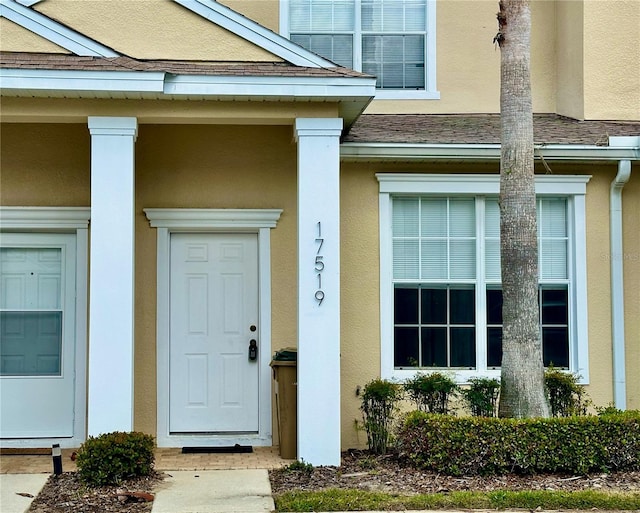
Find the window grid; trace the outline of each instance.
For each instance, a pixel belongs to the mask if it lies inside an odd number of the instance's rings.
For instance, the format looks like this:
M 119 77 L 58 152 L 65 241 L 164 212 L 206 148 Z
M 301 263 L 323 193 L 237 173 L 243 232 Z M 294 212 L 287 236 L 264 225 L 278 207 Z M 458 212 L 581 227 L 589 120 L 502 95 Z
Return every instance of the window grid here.
M 392 235 L 392 241 L 405 240 L 418 240 L 418 279 L 421 283 L 415 285 L 419 291 L 436 286 L 447 287 L 447 325 L 423 323 L 421 317 L 417 326 L 419 366 L 424 367 L 423 346 L 423 328 L 446 327 L 446 367 L 451 368 L 451 328 L 459 325 L 453 326 L 450 321 L 450 297 L 451 285 L 458 286 L 465 282 L 475 288 L 476 292 L 475 308 L 477 312 L 474 324 L 470 326 L 475 328 L 474 369 L 499 368 L 499 357 L 496 347 L 498 334 L 501 354 L 502 319 L 491 319 L 489 310 L 492 305 L 488 298 L 491 291 L 500 291 L 500 277 L 489 278 L 485 273 L 487 265 L 487 242 L 498 241 L 498 267 L 499 265 L 499 217 L 497 237 L 489 217 L 484 214 L 491 209 L 486 206 L 498 202 L 495 198 L 479 196 L 473 197 L 475 217 L 474 226 L 476 237 L 464 237 L 460 240 L 473 240 L 476 246 L 475 253 L 477 261 L 473 264 L 479 278 L 462 282 L 451 279 L 451 236 L 452 228 L 451 201 L 469 198 L 414 196 L 395 196 L 392 201 L 418 200 L 417 226 L 418 236 L 412 237 Z M 568 216 L 569 204 L 567 198 L 539 198 L 537 202 L 538 214 L 539 245 L 541 239 L 560 241 L 564 246 L 564 259 L 566 266 L 563 279 L 543 279 L 542 265 L 543 251 L 539 251 L 540 264 L 539 313 L 543 338 L 544 340 L 553 329 L 563 337 L 566 348 L 566 357 L 557 367 L 569 368 L 571 360 L 571 320 L 572 316 L 570 307 L 571 285 L 569 278 L 572 272 L 570 255 L 571 233 Z M 423 276 L 423 240 L 446 241 L 447 276 L 439 279 Z M 430 237 L 423 235 L 423 202 L 446 200 L 446 235 Z M 564 306 L 566 318 L 564 322 L 546 322 L 543 313 L 546 303 L 542 296 L 553 290 L 564 291 L 565 299 Z M 562 208 L 562 226 L 552 227 L 565 233 L 545 236 L 543 232 L 546 228 L 543 221 L 546 207 L 551 202 L 557 202 Z M 399 279 L 394 275 L 394 287 L 410 284 L 411 279 Z M 422 314 L 422 293 L 418 292 L 418 297 L 420 312 Z M 401 325 L 394 322 L 394 327 L 406 327 L 410 325 Z M 479 344 L 483 344 L 484 348 L 479 348 Z
M 390 90 L 427 90 L 427 0 L 348 0 L 344 1 L 318 0 L 290 0 L 289 16 L 290 36 L 292 41 L 339 64 L 377 77 L 376 88 Z M 312 44 L 316 35 L 336 36 L 341 35 L 351 35 L 353 39 L 351 45 L 353 50 L 351 58 L 336 54 L 333 42 L 331 50 Z M 314 27 L 315 13 L 322 7 L 331 6 L 331 22 L 322 27 Z M 349 28 L 344 27 L 336 28 L 336 10 L 338 6 L 352 10 L 348 17 L 353 21 Z M 391 9 L 402 8 L 401 27 L 393 26 L 393 22 L 389 21 Z M 308 23 L 300 23 L 299 14 L 304 11 L 304 6 L 309 10 Z M 369 16 L 364 15 L 368 10 L 378 11 L 379 19 L 376 24 L 373 13 Z M 366 59 L 365 54 L 374 54 Z M 420 26 L 411 26 L 416 24 L 417 19 Z

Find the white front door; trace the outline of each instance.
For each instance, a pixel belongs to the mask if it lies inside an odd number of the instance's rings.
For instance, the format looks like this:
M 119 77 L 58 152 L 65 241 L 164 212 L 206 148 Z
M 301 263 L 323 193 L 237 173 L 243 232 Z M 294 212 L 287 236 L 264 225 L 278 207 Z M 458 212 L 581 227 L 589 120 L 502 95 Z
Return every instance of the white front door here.
M 75 236 L 59 234 L 3 234 L 0 252 L 0 273 L 1 283 L 0 306 L 0 435 L 1 439 L 62 438 L 74 436 L 75 339 L 76 261 Z
M 174 434 L 209 434 L 257 433 L 259 429 L 259 356 L 250 353 L 251 340 L 255 341 L 256 351 L 261 351 L 258 336 L 258 246 L 256 234 L 173 233 L 170 237 L 170 329 L 169 354 L 169 433 Z

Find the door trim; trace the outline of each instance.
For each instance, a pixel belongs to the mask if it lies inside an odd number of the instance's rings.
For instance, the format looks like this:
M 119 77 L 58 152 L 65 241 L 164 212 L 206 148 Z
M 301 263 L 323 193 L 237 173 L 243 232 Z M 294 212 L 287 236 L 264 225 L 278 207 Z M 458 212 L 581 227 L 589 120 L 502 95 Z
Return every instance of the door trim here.
M 158 447 L 249 445 L 272 446 L 271 391 L 271 371 L 269 365 L 271 358 L 271 271 L 270 230 L 275 227 L 282 213 L 280 209 L 149 209 L 143 209 L 153 228 L 157 228 L 157 311 L 156 332 L 157 342 L 157 443 Z M 170 277 L 170 234 L 179 232 L 234 233 L 256 233 L 258 237 L 258 281 L 259 323 L 258 335 L 262 349 L 259 353 L 259 429 L 257 434 L 237 435 L 171 435 L 169 431 L 169 391 Z
M 1 439 L 0 446 L 4 448 L 22 448 L 49 447 L 56 442 L 63 448 L 78 448 L 86 439 L 86 426 L 87 404 L 86 397 L 87 375 L 86 371 L 87 359 L 87 301 L 88 279 L 88 228 L 90 217 L 90 207 L 0 207 L 1 229 L 4 241 L 11 234 L 21 234 L 22 238 L 50 233 L 66 233 L 75 235 L 75 362 L 74 411 L 73 434 L 72 438 L 43 438 Z

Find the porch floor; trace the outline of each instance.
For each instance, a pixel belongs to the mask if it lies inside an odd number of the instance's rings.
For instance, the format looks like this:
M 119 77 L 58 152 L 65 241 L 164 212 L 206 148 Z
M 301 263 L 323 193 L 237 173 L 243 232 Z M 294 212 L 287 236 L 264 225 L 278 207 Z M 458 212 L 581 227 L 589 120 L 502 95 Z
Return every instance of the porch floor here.
M 214 453 L 182 454 L 181 448 L 157 448 L 155 455 L 155 468 L 160 471 L 171 470 L 212 470 L 235 469 L 269 469 L 281 467 L 289 464 L 294 460 L 287 460 L 280 457 L 278 447 L 254 447 L 252 453 Z M 23 474 L 52 473 L 53 468 L 52 458 L 50 454 L 43 454 L 43 450 L 30 450 L 26 449 L 12 450 L 2 449 L 0 457 L 0 474 Z M 73 471 L 77 470 L 75 462 L 71 458 L 74 449 L 62 449 L 62 456 L 63 471 Z

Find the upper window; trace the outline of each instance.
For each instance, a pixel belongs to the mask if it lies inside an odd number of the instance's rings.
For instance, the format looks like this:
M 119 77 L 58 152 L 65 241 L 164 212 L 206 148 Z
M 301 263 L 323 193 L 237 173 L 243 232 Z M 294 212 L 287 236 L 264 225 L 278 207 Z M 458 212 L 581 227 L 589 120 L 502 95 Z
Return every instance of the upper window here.
M 498 177 L 469 176 L 466 183 L 449 175 L 450 184 L 443 175 L 378 175 L 381 182 L 381 275 L 383 374 L 396 378 L 419 369 L 449 369 L 458 373 L 463 380 L 474 375 L 498 373 L 502 356 L 502 294 L 500 280 Z M 539 300 L 544 364 L 579 372 L 586 380 L 586 321 L 584 243 L 584 201 L 585 177 L 541 177 L 538 184 Z
M 377 77 L 378 97 L 398 97 L 437 98 L 435 90 L 435 0 L 289 0 L 283 2 L 281 21 L 285 35 L 294 42 L 336 63 Z

